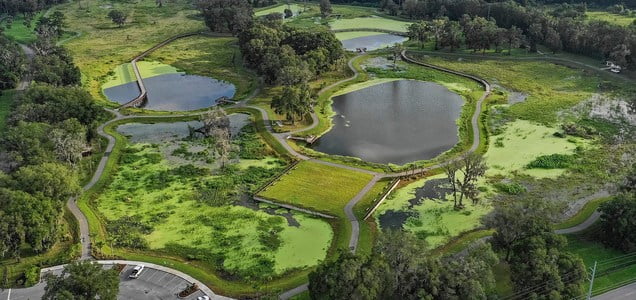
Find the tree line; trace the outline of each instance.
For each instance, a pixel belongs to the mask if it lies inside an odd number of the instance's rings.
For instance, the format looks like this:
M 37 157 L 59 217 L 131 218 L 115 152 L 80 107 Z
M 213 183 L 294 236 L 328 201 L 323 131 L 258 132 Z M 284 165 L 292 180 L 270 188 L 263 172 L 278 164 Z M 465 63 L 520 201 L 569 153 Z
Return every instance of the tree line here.
M 98 147 L 95 131 L 99 122 L 105 118 L 105 111 L 95 103 L 90 94 L 77 86 L 80 81 L 79 71 L 64 48 L 55 46 L 53 40 L 57 30 L 47 21 L 42 21 L 40 26 L 49 28 L 38 31 L 38 39 L 33 46 L 36 53 L 30 68 L 22 65 L 25 72 L 31 72 L 34 82 L 26 91 L 15 94 L 7 121 L 7 127 L 0 138 L 0 258 L 19 258 L 25 246 L 35 253 L 45 252 L 58 241 L 63 234 L 61 218 L 65 201 L 80 191 L 80 174 L 90 167 L 82 164 L 82 154 Z M 12 84 L 2 85 L 5 89 L 16 85 Z
M 446 18 L 451 21 L 458 21 L 465 24 L 467 19 L 479 21 L 487 30 L 469 32 L 464 38 L 476 41 L 483 40 L 492 40 L 493 36 L 498 37 L 494 41 L 505 39 L 497 36 L 505 35 L 504 31 L 520 30 L 525 39 L 520 40 L 532 51 L 536 51 L 536 46 L 540 44 L 546 45 L 554 52 L 563 50 L 602 59 L 609 59 L 620 65 L 632 67 L 636 66 L 636 28 L 614 25 L 604 21 L 589 21 L 584 19 L 581 14 L 571 16 L 551 15 L 549 11 L 533 6 L 524 6 L 512 1 L 488 3 L 482 0 L 433 0 L 427 1 L 407 0 L 397 3 L 392 0 L 382 0 L 380 8 L 393 15 L 398 15 L 417 20 L 438 20 Z M 457 33 L 456 24 L 451 22 L 455 28 L 446 28 L 444 32 Z

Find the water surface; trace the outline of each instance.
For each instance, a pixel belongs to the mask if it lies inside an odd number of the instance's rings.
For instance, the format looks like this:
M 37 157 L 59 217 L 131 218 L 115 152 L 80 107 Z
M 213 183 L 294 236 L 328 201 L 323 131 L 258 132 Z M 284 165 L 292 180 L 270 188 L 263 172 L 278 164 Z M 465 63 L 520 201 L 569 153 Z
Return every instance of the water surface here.
M 178 73 L 166 74 L 143 79 L 148 95 L 148 100 L 144 108 L 152 110 L 171 111 L 183 111 L 194 110 L 214 106 L 216 99 L 224 96 L 230 98 L 234 96 L 236 90 L 233 84 L 223 81 L 208 77 L 195 75 L 189 75 Z M 105 96 L 110 100 L 122 104 L 126 103 L 133 99 L 139 95 L 139 91 L 136 81 L 125 84 L 103 89 Z
M 452 148 L 458 141 L 458 128 L 456 121 L 460 115 L 463 101 L 461 97 L 442 86 L 434 83 L 410 80 L 397 80 L 376 85 L 342 95 L 333 98 L 333 108 L 336 114 L 333 119 L 334 127 L 314 143 L 315 150 L 331 154 L 357 157 L 369 162 L 402 164 L 419 160 L 431 159 Z
M 374 50 L 394 45 L 396 43 L 401 43 L 407 40 L 408 38 L 402 36 L 390 34 L 381 34 L 377 35 L 367 36 L 355 38 L 342 41 L 343 46 L 346 50 L 353 51 L 357 48 L 367 48 L 368 51 Z
M 129 123 L 118 126 L 116 130 L 121 134 L 128 136 L 131 143 L 162 143 L 160 142 L 179 140 L 188 137 L 189 133 L 188 126 L 199 128 L 203 126 L 202 122 L 196 121 L 184 121 L 165 123 Z M 249 115 L 245 114 L 236 113 L 229 115 L 230 123 L 230 132 L 232 136 L 237 135 L 244 126 L 250 123 Z

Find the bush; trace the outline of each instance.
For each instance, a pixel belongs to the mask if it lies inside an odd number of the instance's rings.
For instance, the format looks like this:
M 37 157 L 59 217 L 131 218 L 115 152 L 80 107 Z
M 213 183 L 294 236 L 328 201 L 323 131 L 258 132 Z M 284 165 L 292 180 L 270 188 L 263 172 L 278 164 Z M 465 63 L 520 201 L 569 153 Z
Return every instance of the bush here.
M 509 183 L 499 182 L 494 185 L 494 186 L 498 191 L 511 195 L 517 195 L 523 193 L 527 191 L 526 187 L 520 184 L 515 182 Z
M 556 169 L 559 168 L 568 168 L 574 161 L 574 156 L 570 155 L 560 154 L 552 154 L 550 155 L 544 155 L 538 157 L 527 165 L 527 168 Z
M 24 276 L 25 280 L 24 281 L 24 285 L 28 287 L 28 286 L 32 286 L 38 283 L 40 279 L 40 268 L 39 268 L 35 266 L 28 266 L 25 271 Z

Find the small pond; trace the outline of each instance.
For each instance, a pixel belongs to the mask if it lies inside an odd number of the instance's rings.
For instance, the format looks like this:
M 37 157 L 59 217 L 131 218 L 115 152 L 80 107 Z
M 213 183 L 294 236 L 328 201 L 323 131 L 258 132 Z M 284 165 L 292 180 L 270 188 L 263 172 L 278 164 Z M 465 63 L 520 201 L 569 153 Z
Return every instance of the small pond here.
M 188 137 L 189 133 L 188 125 L 198 129 L 203 126 L 201 121 L 179 121 L 181 122 L 161 123 L 131 123 L 123 124 L 117 127 L 117 131 L 121 134 L 128 136 L 131 143 L 160 143 L 168 141 L 179 140 Z M 230 123 L 230 132 L 232 136 L 238 134 L 243 127 L 250 123 L 249 115 L 236 113 L 229 115 Z
M 402 164 L 419 160 L 431 159 L 452 148 L 458 141 L 458 128 L 456 121 L 460 116 L 463 100 L 460 96 L 435 83 L 410 80 L 397 80 L 376 85 L 342 95 L 333 98 L 333 108 L 335 112 L 332 129 L 315 142 L 314 148 L 319 151 L 330 154 L 357 157 L 369 162 Z
M 182 111 L 195 110 L 216 105 L 215 100 L 224 96 L 230 98 L 234 96 L 236 90 L 234 85 L 230 83 L 208 77 L 195 75 L 188 75 L 177 73 L 154 76 L 143 79 L 148 95 L 148 101 L 144 108 L 152 110 L 169 111 Z M 136 82 L 128 83 L 104 89 L 103 91 L 106 97 L 110 100 L 121 104 L 126 103 L 139 95 L 139 90 Z
M 343 40 L 342 43 L 344 48 L 350 51 L 354 51 L 358 48 L 367 48 L 368 51 L 374 50 L 394 45 L 396 43 L 401 43 L 407 40 L 408 38 L 402 36 L 390 34 L 380 34 L 376 35 L 366 36 Z

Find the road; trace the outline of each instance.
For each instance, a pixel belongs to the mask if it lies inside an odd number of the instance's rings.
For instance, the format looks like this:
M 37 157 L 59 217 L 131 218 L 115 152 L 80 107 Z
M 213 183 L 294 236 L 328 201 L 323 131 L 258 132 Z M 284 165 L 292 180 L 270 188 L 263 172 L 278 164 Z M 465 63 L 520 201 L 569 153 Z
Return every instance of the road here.
M 591 298 L 594 300 L 632 300 L 636 299 L 636 282 L 624 286 L 617 289 L 612 290 L 606 293 L 593 297 Z

